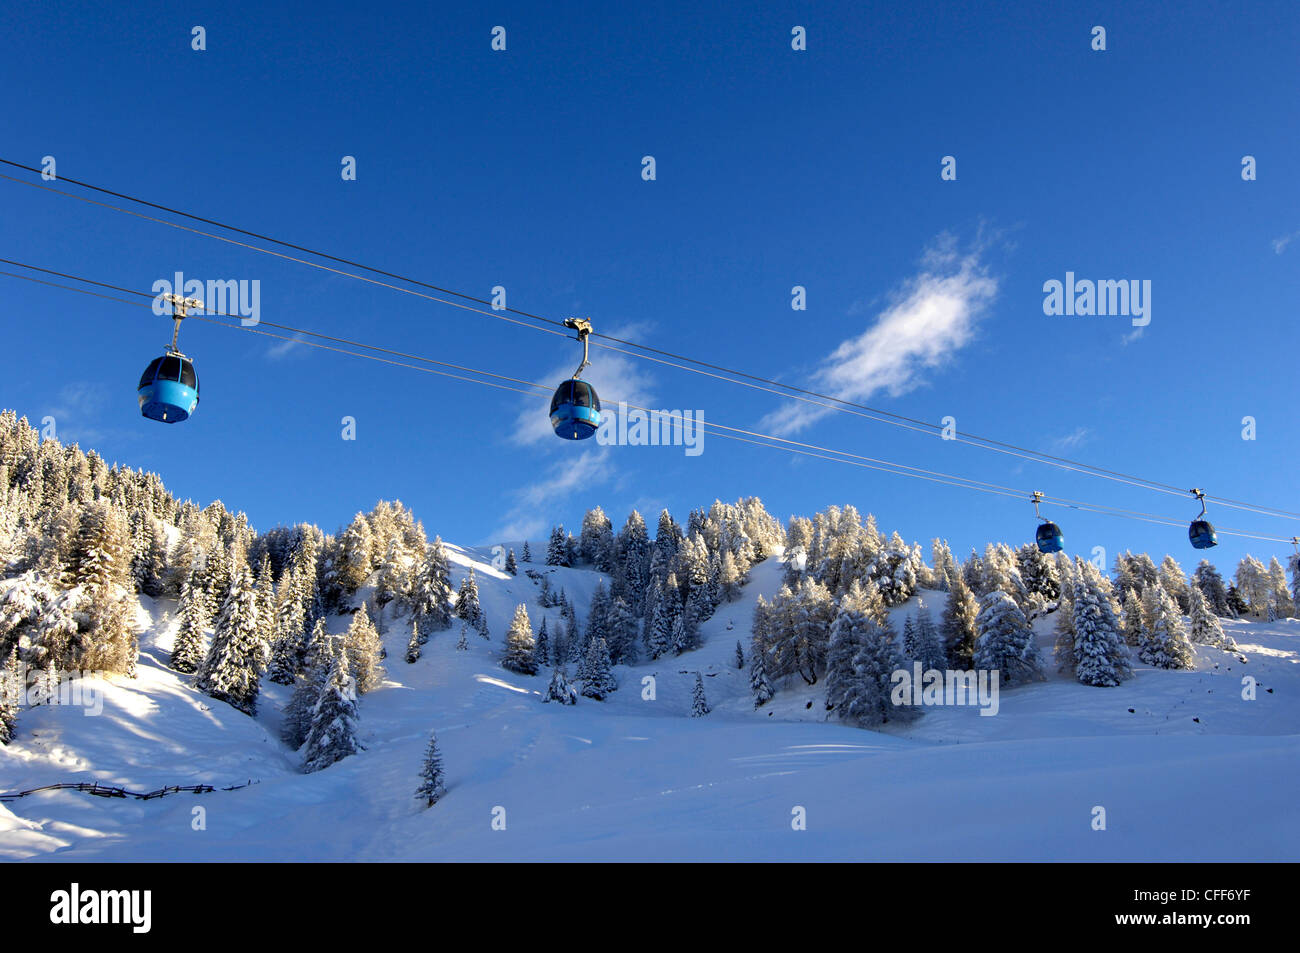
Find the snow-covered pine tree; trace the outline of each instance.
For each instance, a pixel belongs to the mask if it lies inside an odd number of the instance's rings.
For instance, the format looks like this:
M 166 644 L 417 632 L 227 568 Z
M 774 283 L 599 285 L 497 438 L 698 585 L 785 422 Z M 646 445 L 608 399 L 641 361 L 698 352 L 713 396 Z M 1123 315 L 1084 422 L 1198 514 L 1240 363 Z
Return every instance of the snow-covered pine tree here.
M 479 595 L 474 568 L 470 567 L 469 571 L 462 581 L 456 597 L 455 608 L 455 615 L 477 628 L 477 623 L 483 614 L 479 601 Z
M 1008 595 L 1000 590 L 994 588 L 981 599 L 977 625 L 979 634 L 974 655 L 974 667 L 979 670 L 999 670 L 1002 684 L 1013 685 L 1043 678 L 1041 661 L 1033 631 L 1020 609 Z
M 467 640 L 468 628 L 467 624 L 462 623 L 460 630 L 460 635 L 456 647 L 457 650 L 464 651 L 468 651 L 468 644 Z
M 563 526 L 557 526 L 552 529 L 549 539 L 546 560 L 546 565 L 553 566 L 565 566 L 569 565 L 567 544 L 565 532 Z
M 736 668 L 743 671 L 745 667 L 745 660 L 743 648 L 740 640 L 738 639 L 736 643 L 735 652 L 735 656 Z
M 344 646 L 348 659 L 347 669 L 356 682 L 356 693 L 364 694 L 380 686 L 386 673 L 381 661 L 382 643 L 377 630 L 369 618 L 364 602 L 352 619 L 344 639 Z
M 1155 607 L 1150 627 L 1145 633 L 1138 655 L 1144 663 L 1163 669 L 1189 669 L 1195 667 L 1195 654 L 1187 635 L 1186 628 L 1177 606 L 1162 586 L 1157 586 L 1149 590 L 1155 593 Z
M 518 576 L 518 566 L 513 548 L 508 550 L 504 569 L 510 576 Z
M 1076 632 L 1073 617 L 1073 583 L 1066 591 L 1062 592 L 1057 604 L 1053 626 L 1054 638 L 1053 655 L 1058 667 L 1058 673 L 1073 674 L 1076 666 L 1075 651 Z
M 525 604 L 520 603 L 517 607 L 506 635 L 505 653 L 501 664 L 507 670 L 526 675 L 536 675 L 538 668 L 538 663 L 535 657 L 535 639 Z
M 945 669 L 947 664 L 945 651 L 927 607 L 923 604 L 918 607 L 915 617 L 907 620 L 912 626 L 911 638 L 909 642 L 905 626 L 903 646 L 903 656 L 906 661 L 920 662 L 924 671 Z
M 620 596 L 614 596 L 611 600 L 607 617 L 608 642 L 611 656 L 611 661 L 615 664 L 635 664 L 639 659 L 637 622 L 627 602 Z
M 1237 650 L 1235 641 L 1224 633 L 1222 626 L 1217 615 L 1210 610 L 1208 602 L 1200 587 L 1192 586 L 1191 591 L 1191 607 L 1189 625 L 1189 637 L 1192 642 L 1217 647 L 1229 651 Z
M 255 714 L 260 685 L 257 663 L 261 645 L 256 600 L 252 576 L 241 556 L 233 571 L 229 590 L 216 620 L 213 641 L 195 680 L 198 690 L 218 700 L 225 701 L 239 710 L 251 715 Z
M 710 713 L 712 709 L 708 705 L 701 673 L 696 672 L 696 679 L 692 695 L 692 704 L 691 717 L 702 717 Z
M 1140 645 L 1144 628 L 1144 622 L 1142 602 L 1140 594 L 1131 587 L 1125 591 L 1122 607 L 1122 628 L 1125 644 L 1131 647 L 1136 647 Z
M 1102 586 L 1099 571 L 1091 564 L 1080 560 L 1072 601 L 1072 620 L 1075 636 L 1072 654 L 1072 672 L 1081 684 L 1101 687 L 1115 687 L 1132 675 L 1129 653 L 1111 603 Z
M 864 613 L 861 619 L 854 623 L 861 626 L 861 645 L 852 662 L 854 676 L 837 711 L 843 721 L 865 727 L 873 727 L 883 723 L 906 720 L 915 715 L 915 709 L 907 705 L 895 705 L 892 696 L 892 674 L 904 667 L 904 661 L 897 648 L 893 632 Z
M 847 592 L 840 599 L 830 633 L 826 669 L 826 709 L 835 711 L 842 719 L 847 709 L 847 702 L 859 689 L 859 674 L 855 661 L 865 642 L 873 622 L 865 610 L 863 590 L 859 580 L 854 578 Z M 911 631 L 908 619 L 907 633 Z
M 528 563 L 532 563 L 532 557 L 529 544 L 526 540 L 523 545 L 521 556 L 523 562 Z
M 604 639 L 594 639 L 589 643 L 582 668 L 582 695 L 601 701 L 617 688 L 617 682 L 612 673 L 608 647 Z
M 190 673 L 197 671 L 205 655 L 204 637 L 206 600 L 198 582 L 197 571 L 192 568 L 182 585 L 178 611 L 181 621 L 173 646 L 171 657 L 172 666 L 177 672 Z
M 673 642 L 673 632 L 678 610 L 675 604 L 675 599 L 665 594 L 656 600 L 654 611 L 647 628 L 647 652 L 651 660 L 659 658 L 671 650 Z
M 0 672 L 0 745 L 8 745 L 15 736 L 22 697 L 26 689 L 17 652 L 17 646 L 10 649 L 5 665 Z
M 356 683 L 350 674 L 347 651 L 339 651 L 333 658 L 331 667 L 313 711 L 311 725 L 306 741 L 304 770 L 309 773 L 321 770 L 361 750 L 361 746 L 356 737 L 359 717 L 353 687 Z
M 264 673 L 269 665 L 276 636 L 276 596 L 273 584 L 270 561 L 264 554 L 259 561 L 254 589 L 258 623 L 258 642 L 257 667 L 259 674 Z
M 301 748 L 311 727 L 312 715 L 333 661 L 333 652 L 336 648 L 340 651 L 333 638 L 326 633 L 324 620 L 318 618 L 304 648 L 302 673 L 295 679 L 294 690 L 284 712 L 282 723 L 281 738 L 288 747 L 294 750 Z
M 408 643 L 406 655 L 406 661 L 413 664 L 421 658 L 420 635 L 418 624 L 413 621 L 412 626 L 412 632 Z
M 577 701 L 577 692 L 569 682 L 562 666 L 557 665 L 554 669 L 546 694 L 543 698 L 543 702 L 555 702 L 565 705 L 574 705 Z
M 756 637 L 751 647 L 749 669 L 751 691 L 754 696 L 755 701 L 754 708 L 760 707 L 772 698 L 775 694 L 768 675 L 765 654 Z
M 550 639 L 547 626 L 547 620 L 544 615 L 536 637 L 534 656 L 539 667 L 551 664 L 551 653 Z
M 945 606 L 941 617 L 940 630 L 949 664 L 953 669 L 966 670 L 972 668 L 978 632 L 977 621 L 979 607 L 961 572 L 954 572 Z
M 435 632 L 449 628 L 451 624 L 451 614 L 450 607 L 453 595 L 450 582 L 450 566 L 445 548 L 440 538 L 436 536 L 432 544 L 428 546 L 413 583 L 412 607 L 414 616 L 420 628 L 422 645 Z
M 1206 600 L 1211 612 L 1220 617 L 1229 617 L 1230 613 L 1227 590 L 1224 580 L 1216 567 L 1207 560 L 1201 560 L 1193 574 L 1193 579 L 1195 587 L 1200 589 Z
M 436 732 L 431 732 L 420 774 L 421 782 L 416 794 L 417 799 L 425 800 L 425 807 L 431 807 L 446 793 L 445 776 L 441 755 L 437 743 Z

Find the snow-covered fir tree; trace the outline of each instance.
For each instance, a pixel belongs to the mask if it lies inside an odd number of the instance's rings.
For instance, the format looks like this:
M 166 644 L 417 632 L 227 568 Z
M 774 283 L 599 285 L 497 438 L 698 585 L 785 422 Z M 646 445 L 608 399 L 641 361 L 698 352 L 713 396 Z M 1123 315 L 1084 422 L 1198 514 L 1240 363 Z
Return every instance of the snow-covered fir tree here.
M 322 687 L 312 714 L 311 725 L 305 744 L 304 770 L 309 773 L 319 771 L 361 750 L 362 746 L 357 739 L 358 715 L 354 689 L 356 682 L 350 673 L 347 652 L 343 651 L 334 655 L 330 669 Z
M 424 801 L 426 807 L 431 807 L 446 794 L 445 774 L 435 732 L 431 732 L 420 773 L 421 782 L 415 796 Z
M 462 622 L 458 643 L 457 641 L 456 649 L 460 651 L 468 651 L 468 646 L 467 638 L 468 630 L 468 626 Z
M 517 607 L 506 635 L 505 653 L 501 664 L 506 669 L 520 674 L 535 675 L 538 670 L 538 663 L 535 657 L 535 639 L 526 607 L 522 602 Z
M 1193 643 L 1207 645 L 1233 652 L 1236 648 L 1235 640 L 1225 634 L 1217 615 L 1211 611 L 1207 600 L 1199 587 L 1192 587 L 1190 600 L 1191 604 L 1189 623 L 1189 638 Z
M 260 685 L 258 658 L 262 647 L 255 592 L 251 573 L 241 556 L 234 569 L 229 590 L 216 620 L 212 644 L 198 673 L 196 685 L 199 691 L 251 715 L 255 714 Z
M 421 641 L 425 642 L 432 633 L 450 628 L 451 622 L 452 589 L 450 582 L 450 563 L 441 537 L 436 537 L 428 547 L 413 582 L 412 612 L 421 633 Z
M 1129 588 L 1125 593 L 1123 604 L 1123 632 L 1126 644 L 1131 647 L 1136 647 L 1141 644 L 1145 627 L 1142 602 L 1140 595 L 1133 588 Z
M 589 643 L 584 659 L 581 675 L 583 696 L 601 700 L 617 689 L 617 682 L 612 673 L 608 647 L 604 639 L 594 639 Z
M 1043 678 L 1042 665 L 1033 631 L 1021 610 L 1007 594 L 994 588 L 981 599 L 977 625 L 979 634 L 974 655 L 974 669 L 987 671 L 998 670 L 1002 684 L 1013 685 Z
M 10 649 L 4 666 L 0 671 L 0 745 L 8 745 L 16 735 L 18 717 L 25 686 L 16 646 Z
M 954 573 L 940 624 L 940 630 L 949 666 L 955 669 L 966 670 L 974 668 L 974 655 L 979 632 L 977 622 L 980 607 L 961 573 Z
M 532 563 L 532 556 L 530 547 L 528 542 L 526 540 L 523 545 L 521 556 L 522 560 L 526 563 Z
M 739 638 L 736 642 L 735 651 L 735 663 L 737 669 L 743 671 L 745 668 L 745 658 L 742 644 Z
M 355 681 L 357 694 L 364 694 L 378 688 L 382 683 L 386 673 L 381 660 L 383 646 L 378 632 L 369 617 L 365 603 L 354 615 L 344 638 L 344 648 L 348 658 L 348 670 Z
M 691 717 L 702 717 L 710 713 L 711 709 L 707 701 L 701 673 L 696 672 L 696 679 L 692 694 L 692 702 Z
M 1163 587 L 1155 586 L 1150 591 L 1154 593 L 1155 607 L 1149 627 L 1145 632 L 1139 651 L 1139 657 L 1146 664 L 1165 669 L 1187 669 L 1195 667 L 1195 656 L 1179 609 Z
M 929 609 L 923 604 L 918 607 L 914 618 L 906 620 L 910 627 L 910 636 L 906 624 L 905 626 L 902 650 L 905 661 L 920 662 L 923 671 L 933 670 L 942 670 L 947 667 L 946 654 L 937 630 L 930 616 Z
M 518 576 L 518 566 L 513 548 L 508 551 L 504 569 L 510 576 Z
M 206 602 L 198 581 L 197 571 L 193 567 L 183 583 L 178 608 L 180 623 L 173 645 L 171 656 L 171 665 L 177 672 L 190 673 L 196 672 L 206 653 L 204 637 Z
M 1072 672 L 1081 684 L 1113 688 L 1132 675 L 1128 649 L 1124 642 L 1120 623 L 1102 586 L 1099 573 L 1091 563 L 1079 561 L 1079 572 L 1074 586 L 1071 614 L 1074 637 L 1072 657 Z
M 421 656 L 420 635 L 418 623 L 412 622 L 412 632 L 408 644 L 406 654 L 406 661 L 413 664 L 418 661 Z
M 550 665 L 552 656 L 551 644 L 547 626 L 547 620 L 544 615 L 536 637 L 534 656 L 539 667 Z
M 305 741 L 311 726 L 312 714 L 333 662 L 333 652 L 342 650 L 338 640 L 326 633 L 324 619 L 318 619 L 305 645 L 302 672 L 295 679 L 293 692 L 283 714 L 281 736 L 286 745 L 293 750 L 299 749 Z
M 557 526 L 552 529 L 549 539 L 546 558 L 546 566 L 569 566 L 569 561 L 566 537 L 563 526 Z
M 552 676 L 546 693 L 543 698 L 543 702 L 556 702 L 563 705 L 574 705 L 577 701 L 577 692 L 568 680 L 563 667 L 557 665 L 553 670 Z

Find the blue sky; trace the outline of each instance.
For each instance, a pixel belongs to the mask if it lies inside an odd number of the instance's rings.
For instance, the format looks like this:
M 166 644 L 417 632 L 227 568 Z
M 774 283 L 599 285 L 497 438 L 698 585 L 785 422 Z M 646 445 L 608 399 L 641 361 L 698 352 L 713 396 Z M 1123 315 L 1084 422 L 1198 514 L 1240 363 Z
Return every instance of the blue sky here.
M 765 4 L 756 12 L 721 4 L 604 4 L 390 5 L 138 4 L 11 8 L 0 42 L 2 156 L 34 166 L 52 154 L 60 173 L 483 297 L 502 284 L 512 307 L 550 316 L 590 315 L 599 330 L 938 423 L 1164 482 L 1296 511 L 1295 303 L 1300 296 L 1300 161 L 1294 78 L 1300 9 L 1279 4 L 997 4 Z M 379 498 L 400 498 L 443 538 L 474 544 L 541 532 L 600 503 L 619 525 L 633 505 L 647 516 L 757 494 L 781 517 L 850 502 L 910 540 L 946 536 L 957 550 L 1032 536 L 1031 504 L 713 438 L 697 458 L 674 448 L 573 445 L 545 433 L 545 406 L 521 396 L 191 322 L 181 340 L 200 372 L 204 398 L 193 420 L 170 428 L 139 417 L 133 389 L 141 369 L 167 343 L 169 322 L 144 310 L 0 277 L 11 356 L 0 384 L 0 402 L 115 460 L 158 471 L 176 494 L 245 510 L 259 529 L 307 519 L 331 531 Z M 1 180 L 0 256 L 144 290 L 180 268 L 190 277 L 260 280 L 262 318 L 531 380 L 559 382 L 578 362 L 576 343 Z M 1060 470 L 842 414 L 799 415 L 807 405 L 597 349 L 590 375 L 605 398 L 703 412 L 706 420 L 1052 495 L 1190 519 L 1191 501 Z M 1138 334 L 1127 316 L 1045 316 L 1043 282 L 1077 277 L 1151 281 L 1151 322 Z M 1184 530 L 1055 508 L 1071 551 L 1145 549 L 1196 564 Z M 1289 538 L 1298 522 L 1218 508 L 1219 524 Z M 1266 558 L 1291 547 L 1225 537 L 1214 559 L 1229 568 L 1246 550 Z M 957 158 L 957 181 L 940 180 L 942 156 Z M 807 27 L 808 50 L 791 50 L 792 26 Z M 792 286 L 807 288 L 807 311 L 791 311 Z M 1242 156 L 1256 156 L 1258 180 L 1242 181 Z M 494 25 L 506 27 L 507 51 L 489 49 Z M 207 50 L 190 49 L 192 26 L 206 28 Z M 1108 30 L 1104 53 L 1089 47 L 1096 24 Z M 642 180 L 642 156 L 655 156 L 657 180 Z M 341 440 L 342 417 L 356 418 L 356 441 Z M 345 155 L 357 157 L 356 181 L 340 177 Z M 1256 418 L 1257 439 L 1242 440 L 1244 416 Z

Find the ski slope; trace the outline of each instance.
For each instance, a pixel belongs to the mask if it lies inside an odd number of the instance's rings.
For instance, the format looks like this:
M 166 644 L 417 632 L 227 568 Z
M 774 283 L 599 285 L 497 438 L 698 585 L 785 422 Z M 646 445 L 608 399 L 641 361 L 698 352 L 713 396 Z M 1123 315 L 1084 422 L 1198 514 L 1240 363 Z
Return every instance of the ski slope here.
M 787 689 L 755 712 L 746 674 L 733 666 L 736 639 L 746 644 L 753 601 L 780 588 L 780 566 L 775 558 L 755 567 L 743 595 L 702 625 L 703 649 L 615 671 L 621 687 L 604 703 L 582 698 L 574 708 L 541 703 L 550 670 L 528 678 L 501 669 L 504 631 L 517 603 L 527 601 L 535 629 L 546 615 L 553 632 L 559 610 L 540 610 L 525 569 L 549 572 L 583 614 L 599 573 L 521 563 L 517 578 L 493 569 L 488 551 L 451 548 L 454 586 L 473 565 L 493 639 L 469 635 L 469 651 L 456 651 L 459 627 L 432 636 L 417 664 L 404 662 L 410 620 L 386 618 L 387 682 L 360 699 L 362 753 L 313 775 L 300 774 L 297 757 L 279 742 L 279 716 L 290 689 L 264 681 L 259 715 L 252 719 L 191 689 L 192 678 L 168 669 L 175 604 L 141 599 L 142 651 L 138 679 L 102 678 L 103 713 L 93 718 L 70 706 L 24 709 L 15 743 L 0 749 L 0 792 L 64 781 L 96 780 L 139 790 L 198 783 L 249 788 L 147 801 L 107 800 L 69 791 L 43 793 L 0 805 L 0 858 L 10 860 L 140 861 L 433 860 L 1300 860 L 1300 813 L 1293 808 L 1300 766 L 1300 622 L 1224 622 L 1241 655 L 1199 646 L 1197 671 L 1157 671 L 1138 665 L 1136 678 L 1115 689 L 1089 688 L 1053 675 L 1046 682 L 1001 692 L 999 714 L 983 718 L 975 707 L 932 708 L 909 726 L 872 733 L 826 721 L 823 685 Z M 430 728 L 437 730 L 448 779 L 448 795 L 428 810 L 412 797 Z M 712 714 L 688 718 L 696 671 L 702 673 Z M 1243 674 L 1258 680 L 1256 701 L 1241 699 Z M 1050 655 L 1050 619 L 1038 623 L 1043 650 Z M 1105 808 L 1106 830 L 1093 830 L 1095 807 Z M 655 700 L 643 699 L 642 679 L 654 678 Z M 937 616 L 944 595 L 921 593 Z M 331 630 L 343 632 L 350 617 L 331 618 Z M 802 811 L 806 830 L 791 824 Z

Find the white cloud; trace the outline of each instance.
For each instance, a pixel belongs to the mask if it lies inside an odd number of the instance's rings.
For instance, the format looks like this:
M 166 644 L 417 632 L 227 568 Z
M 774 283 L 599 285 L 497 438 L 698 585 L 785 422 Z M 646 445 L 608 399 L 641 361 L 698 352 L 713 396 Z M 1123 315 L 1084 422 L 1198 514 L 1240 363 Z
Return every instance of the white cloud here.
M 1300 230 L 1294 232 L 1272 240 L 1272 244 L 1275 254 L 1281 255 L 1290 243 L 1300 237 Z
M 1091 435 L 1091 432 L 1089 428 L 1081 426 L 1069 434 L 1059 438 L 1053 441 L 1053 448 L 1059 451 L 1064 451 L 1072 449 L 1086 442 Z
M 544 472 L 541 479 L 511 492 L 516 501 L 504 518 L 503 524 L 491 537 L 496 540 L 540 539 L 548 533 L 553 523 L 554 502 L 610 481 L 614 474 L 606 447 L 584 446 L 577 456 L 569 456 L 557 461 Z
M 843 341 L 820 365 L 811 386 L 842 400 L 861 402 L 882 391 L 896 397 L 923 383 L 925 372 L 943 364 L 972 339 L 978 318 L 998 292 L 998 280 L 989 277 L 976 252 L 958 253 L 954 238 L 945 234 L 925 253 L 920 273 L 903 283 L 871 326 L 855 337 Z M 764 427 L 782 435 L 797 433 L 833 411 L 827 408 L 801 403 L 788 405 L 764 417 Z
M 296 350 L 304 340 L 300 334 L 296 333 L 291 337 L 284 339 L 269 347 L 267 351 L 267 356 L 273 360 L 281 358 Z

